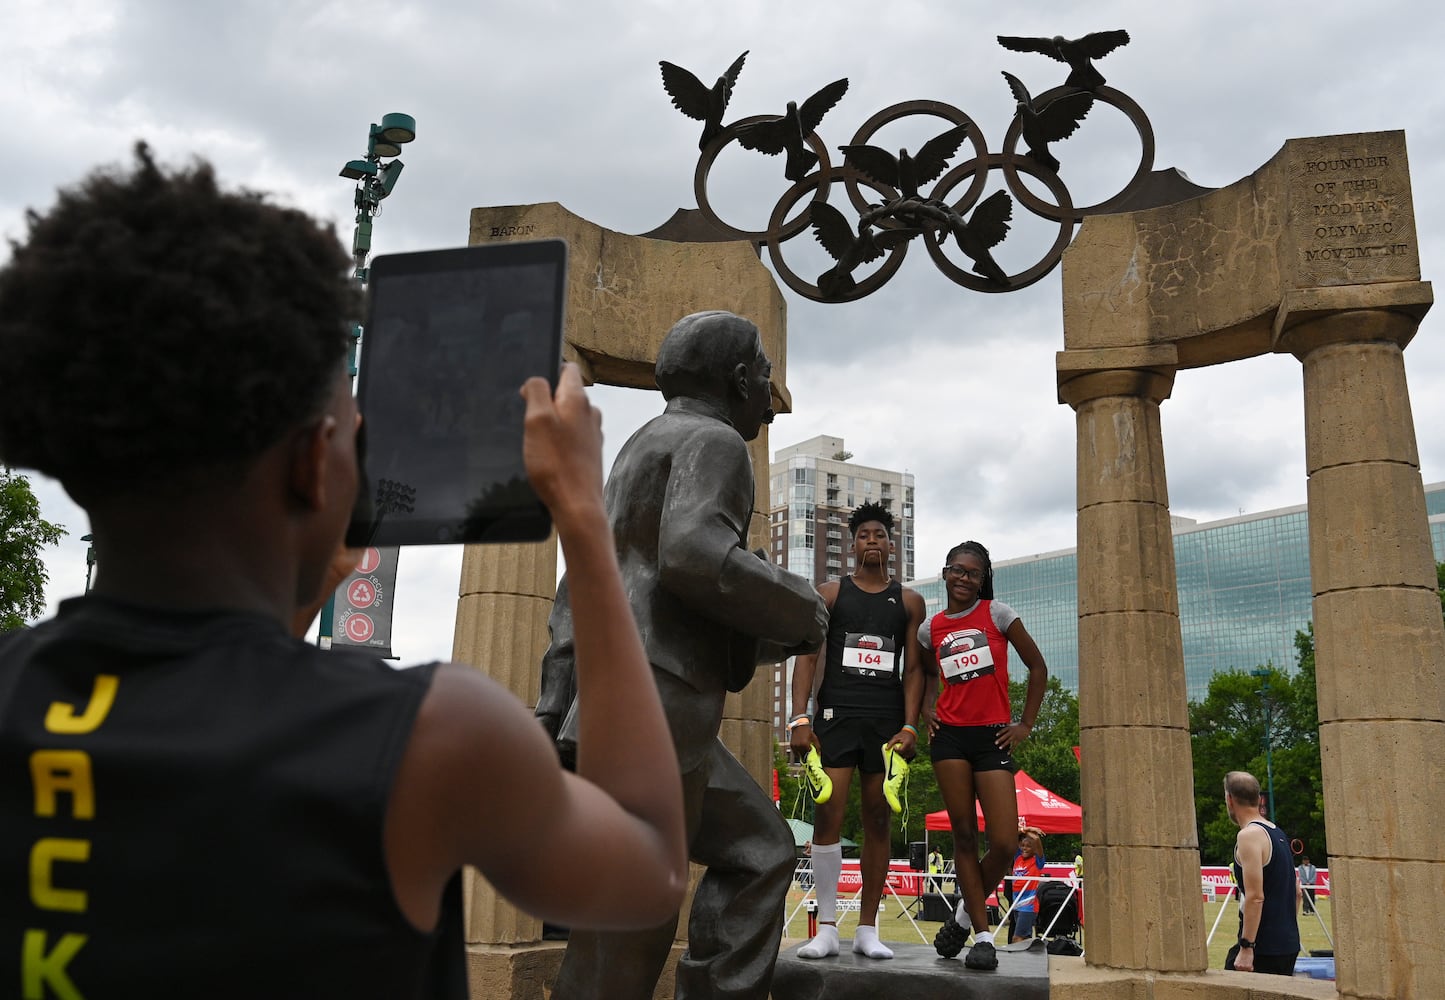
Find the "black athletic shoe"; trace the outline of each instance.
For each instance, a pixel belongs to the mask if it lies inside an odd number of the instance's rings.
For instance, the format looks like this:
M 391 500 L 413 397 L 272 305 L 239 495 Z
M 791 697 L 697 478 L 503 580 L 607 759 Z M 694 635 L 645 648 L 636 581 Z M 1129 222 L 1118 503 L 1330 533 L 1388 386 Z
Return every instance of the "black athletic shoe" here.
M 954 916 L 950 915 L 943 923 L 935 937 L 934 946 L 938 955 L 944 958 L 954 958 L 961 952 L 968 937 L 969 932 L 958 924 Z
M 981 970 L 996 970 L 998 963 L 995 946 L 990 942 L 975 942 L 965 958 L 965 966 L 970 969 Z

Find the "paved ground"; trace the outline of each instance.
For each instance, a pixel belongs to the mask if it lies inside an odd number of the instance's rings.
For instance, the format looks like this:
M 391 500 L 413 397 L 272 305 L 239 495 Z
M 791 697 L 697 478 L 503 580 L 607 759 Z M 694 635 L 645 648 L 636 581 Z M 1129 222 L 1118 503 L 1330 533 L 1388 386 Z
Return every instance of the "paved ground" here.
M 930 945 L 890 942 L 896 958 L 889 960 L 872 960 L 851 952 L 851 938 L 842 939 L 840 956 L 821 960 L 808 960 L 797 957 L 798 944 L 781 952 L 771 989 L 773 1000 L 865 1000 L 892 996 L 920 1000 L 1047 1000 L 1049 992 L 1048 957 L 1040 940 L 1025 950 L 999 949 L 999 968 L 991 973 L 965 969 L 961 955 L 954 959 L 941 959 Z

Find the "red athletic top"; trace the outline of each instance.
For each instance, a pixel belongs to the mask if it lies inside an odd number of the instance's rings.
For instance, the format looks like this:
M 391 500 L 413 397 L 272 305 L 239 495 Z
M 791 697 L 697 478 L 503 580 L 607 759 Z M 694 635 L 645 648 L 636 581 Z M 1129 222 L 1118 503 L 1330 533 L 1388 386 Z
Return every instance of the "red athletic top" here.
M 1037 911 L 1037 890 L 1039 883 L 1038 876 L 1044 876 L 1044 860 L 1037 855 L 1026 858 L 1020 854 L 1015 859 L 1012 870 L 1015 880 L 1012 885 L 1014 897 L 1014 909 L 1021 911 Z
M 929 621 L 931 644 L 939 667 L 944 687 L 937 703 L 937 716 L 940 722 L 950 725 L 963 726 L 1008 724 L 1011 720 L 1007 673 L 1008 641 L 993 620 L 990 600 L 980 600 L 968 614 L 952 618 L 940 611 Z

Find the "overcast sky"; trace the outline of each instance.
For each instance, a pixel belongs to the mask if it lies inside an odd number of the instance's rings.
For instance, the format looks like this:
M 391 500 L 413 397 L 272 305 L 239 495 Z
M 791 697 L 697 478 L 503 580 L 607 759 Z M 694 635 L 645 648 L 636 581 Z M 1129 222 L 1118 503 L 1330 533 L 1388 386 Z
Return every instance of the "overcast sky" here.
M 333 220 L 344 241 L 352 237 L 352 184 L 336 175 L 344 161 L 364 155 L 367 126 L 392 110 L 416 116 L 418 137 L 403 153 L 407 169 L 375 225 L 375 253 L 463 245 L 471 207 L 554 201 L 610 230 L 645 233 L 694 201 L 691 184 L 700 128 L 669 105 L 657 60 L 676 62 L 710 84 L 743 50 L 750 50 L 726 119 L 771 113 L 845 75 L 852 85 L 819 130 L 832 148 L 847 142 L 863 120 L 899 100 L 934 99 L 963 108 L 997 151 L 1014 108 L 1001 69 L 1017 75 L 1036 93 L 1063 82 L 1064 67 L 1040 56 L 1002 50 L 995 35 L 1056 35 L 1126 28 L 1133 40 L 1098 63 L 1109 83 L 1142 105 L 1157 133 L 1156 168 L 1177 167 L 1202 186 L 1223 187 L 1256 171 L 1291 137 L 1401 129 L 1407 134 L 1423 278 L 1430 281 L 1445 254 L 1445 115 L 1438 72 L 1444 15 L 1425 1 L 1165 4 L 1127 0 L 1074 4 L 679 2 L 518 0 L 319 3 L 305 0 L 7 0 L 7 85 L 0 93 L 9 151 L 0 198 L 0 235 L 20 238 L 26 207 L 44 208 L 95 164 L 123 162 L 140 137 L 171 163 L 199 154 L 213 161 L 222 177 Z M 1062 346 L 1059 273 L 1005 296 L 972 293 L 945 280 L 918 246 L 890 285 L 856 304 L 821 306 L 789 293 L 788 377 L 795 408 L 771 427 L 773 449 L 822 433 L 843 437 L 859 463 L 913 472 L 917 482 L 917 561 L 922 573 L 962 538 L 978 538 L 1001 560 L 1075 545 L 1074 413 L 1056 401 L 1054 355 Z M 1306 501 L 1300 364 L 1288 356 L 1268 356 L 1222 368 L 1181 372 L 1162 414 L 1172 513 L 1204 521 Z M 450 655 L 460 550 L 405 549 L 396 603 L 395 649 L 407 662 Z M 1098 104 L 1075 137 L 1054 147 L 1076 203 L 1097 201 L 1122 185 L 1138 160 L 1138 141 L 1119 113 Z M 1425 482 L 1445 481 L 1445 320 L 1434 311 L 1405 354 Z M 740 228 L 761 228 L 784 184 L 779 163 L 733 149 L 719 161 L 716 202 Z M 50 606 L 84 588 L 86 517 L 52 481 L 35 480 L 45 516 L 72 533 L 48 558 Z M 654 394 L 601 389 L 610 454 L 661 405 Z M 1037 259 L 1041 230 L 1020 206 L 999 260 L 1013 272 Z M 789 243 L 806 275 L 817 251 L 806 237 Z M 915 149 L 925 132 L 888 140 Z

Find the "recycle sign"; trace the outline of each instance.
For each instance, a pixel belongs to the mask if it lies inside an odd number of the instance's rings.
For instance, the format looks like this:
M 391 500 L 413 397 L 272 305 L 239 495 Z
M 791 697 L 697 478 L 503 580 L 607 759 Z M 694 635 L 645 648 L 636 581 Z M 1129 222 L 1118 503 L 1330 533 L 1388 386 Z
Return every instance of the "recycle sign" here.
M 389 646 L 389 635 L 383 634 L 390 629 L 385 613 L 387 593 L 394 575 L 394 568 L 388 574 L 380 549 L 368 547 L 353 573 L 340 588 L 342 608 L 338 617 L 338 640 L 351 645 Z

